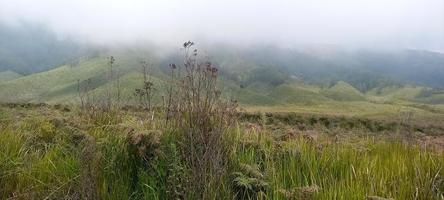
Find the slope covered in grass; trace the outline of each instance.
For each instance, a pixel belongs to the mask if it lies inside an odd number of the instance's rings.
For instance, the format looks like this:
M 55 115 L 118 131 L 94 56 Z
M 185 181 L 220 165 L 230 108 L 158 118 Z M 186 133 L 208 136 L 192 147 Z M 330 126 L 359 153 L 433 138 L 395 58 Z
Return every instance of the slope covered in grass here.
M 428 104 L 444 104 L 444 94 L 435 94 L 425 97 L 420 97 L 416 98 L 416 101 Z
M 368 92 L 367 94 L 378 96 L 381 96 L 391 98 L 407 100 L 412 100 L 416 98 L 421 92 L 424 88 L 419 86 L 416 86 L 407 85 L 403 86 L 390 86 L 379 88 L 375 88 Z
M 6 71 L 0 72 L 0 83 L 16 79 L 22 77 L 22 75 L 10 70 Z
M 219 83 L 227 99 L 237 99 L 241 105 L 259 107 L 288 105 L 288 111 L 294 111 L 293 108 L 305 106 L 304 111 L 323 110 L 337 107 L 343 109 L 343 105 L 355 101 L 362 101 L 367 103 L 361 105 L 386 104 L 393 107 L 403 101 L 436 104 L 443 103 L 441 96 L 437 95 L 417 98 L 424 88 L 417 86 L 399 86 L 395 85 L 376 88 L 371 90 L 364 95 L 352 85 L 344 81 L 339 81 L 332 87 L 323 90 L 329 81 L 325 79 L 326 83 L 320 85 L 310 81 L 305 74 L 294 74 L 282 65 L 274 65 L 277 60 L 260 60 L 252 59 L 251 55 L 245 55 L 241 52 L 214 55 L 221 77 Z M 59 103 L 71 103 L 78 102 L 78 80 L 82 89 L 86 87 L 98 97 L 102 96 L 107 89 L 115 89 L 116 80 L 111 81 L 106 78 L 109 69 L 107 55 L 116 55 L 115 71 L 119 73 L 122 96 L 126 103 L 132 102 L 134 89 L 142 84 L 140 61 L 148 57 L 153 58 L 149 61 L 153 64 L 152 75 L 153 79 L 158 82 L 156 94 L 156 98 L 160 98 L 165 91 L 165 83 L 169 80 L 170 70 L 167 64 L 174 63 L 180 64 L 183 60 L 179 54 L 172 56 L 161 56 L 142 50 L 132 50 L 122 49 L 99 56 L 81 60 L 75 65 L 64 65 L 51 70 L 18 78 L 4 82 L 0 82 L 0 102 L 36 102 Z M 377 110 L 384 112 L 385 108 Z
M 98 80 L 103 79 L 106 67 L 106 61 L 102 59 L 97 58 L 85 62 L 74 68 L 65 65 L 49 71 L 34 74 L 10 81 L 1 85 L 0 90 L 2 94 L 0 98 L 4 101 L 17 101 L 21 102 L 38 101 L 51 91 L 58 90 L 61 88 L 67 88 L 73 90 L 73 87 L 69 88 L 70 85 L 77 83 L 77 80 L 85 80 L 91 78 Z
M 77 66 L 70 66 L 66 65 L 47 71 L 26 76 L 6 82 L 0 84 L 0 101 L 7 102 L 36 102 L 51 101 L 59 96 L 77 95 L 78 81 L 81 87 L 87 87 L 91 89 L 95 89 L 109 82 L 109 73 L 108 58 L 104 56 L 100 56 L 98 57 L 82 61 Z M 121 55 L 114 65 L 113 69 L 114 77 L 123 76 L 128 73 L 136 70 L 139 66 L 136 59 L 122 55 Z
M 132 72 L 129 72 L 121 76 L 118 80 L 108 81 L 104 81 L 100 84 L 88 91 L 89 96 L 97 100 L 104 99 L 106 95 L 107 91 L 117 94 L 118 85 L 120 85 L 120 89 L 121 101 L 125 104 L 131 104 L 135 103 L 135 98 L 133 94 L 136 88 L 142 88 L 143 78 L 142 74 L 135 71 Z M 77 83 L 73 83 L 57 89 L 45 94 L 45 95 L 41 100 L 48 103 L 66 103 L 75 104 L 79 102 L 79 98 L 77 90 Z M 151 77 L 151 81 L 154 85 L 155 90 L 154 91 L 155 95 L 153 101 L 160 104 L 161 98 L 163 94 L 165 82 L 156 77 Z
M 270 94 L 268 96 L 272 98 L 274 98 L 278 101 L 282 103 L 289 104 L 314 104 L 329 101 L 329 99 L 316 92 L 316 91 L 308 87 L 304 87 L 303 85 L 289 84 L 283 84 L 271 90 Z
M 343 81 L 339 81 L 332 87 L 321 91 L 322 94 L 327 97 L 338 101 L 361 101 L 365 100 L 365 98 L 363 94 L 351 85 Z

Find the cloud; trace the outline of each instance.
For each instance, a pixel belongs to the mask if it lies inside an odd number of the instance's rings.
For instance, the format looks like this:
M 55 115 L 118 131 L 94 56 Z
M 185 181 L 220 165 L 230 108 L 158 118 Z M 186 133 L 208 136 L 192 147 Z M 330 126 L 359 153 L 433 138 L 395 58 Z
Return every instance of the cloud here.
M 46 24 L 62 35 L 68 35 L 101 43 L 105 42 L 130 42 L 140 40 L 175 43 L 189 39 L 202 38 L 206 40 L 239 43 L 249 43 L 260 42 L 290 45 L 305 43 L 322 43 L 354 46 L 379 47 L 414 48 L 438 50 L 444 50 L 444 0 L 436 0 L 320 0 L 290 1 L 276 0 L 272 1 L 250 0 L 239 1 L 235 0 L 204 1 L 196 0 L 189 1 L 173 0 L 169 1 L 159 0 L 46 0 L 16 0 L 12 1 L 0 0 L 0 20 L 10 23 L 22 20 L 39 22 Z

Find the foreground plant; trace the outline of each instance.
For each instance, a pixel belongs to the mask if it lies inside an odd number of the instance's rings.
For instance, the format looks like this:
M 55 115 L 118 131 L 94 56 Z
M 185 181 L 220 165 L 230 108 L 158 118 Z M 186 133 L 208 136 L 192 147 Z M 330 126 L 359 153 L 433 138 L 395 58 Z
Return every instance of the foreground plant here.
M 169 88 L 167 92 L 167 99 L 165 103 L 165 120 L 168 125 L 173 127 L 172 131 L 178 135 L 182 154 L 190 171 L 191 177 L 190 186 L 194 191 L 192 196 L 199 198 L 203 198 L 210 193 L 217 191 L 218 184 L 217 183 L 225 173 L 227 158 L 226 150 L 223 144 L 223 135 L 233 122 L 236 114 L 237 103 L 234 101 L 227 101 L 221 97 L 221 91 L 217 89 L 218 72 L 217 68 L 207 61 L 201 62 L 198 58 L 197 49 L 192 49 L 195 43 L 188 41 L 183 44 L 185 57 L 183 66 L 174 64 L 170 64 L 171 71 Z M 216 186 L 209 189 L 208 185 Z M 207 191 L 210 189 L 214 191 Z

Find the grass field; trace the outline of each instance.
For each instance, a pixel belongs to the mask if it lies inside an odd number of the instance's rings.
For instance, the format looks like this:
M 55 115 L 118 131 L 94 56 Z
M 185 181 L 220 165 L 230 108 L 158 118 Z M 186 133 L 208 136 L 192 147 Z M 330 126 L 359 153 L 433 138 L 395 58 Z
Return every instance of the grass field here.
M 24 107 L 1 106 L 0 114 L 0 199 L 76 199 L 80 198 L 107 199 L 174 199 L 178 198 L 231 199 L 360 199 L 381 197 L 399 199 L 442 199 L 444 192 L 444 156 L 439 150 L 424 145 L 407 129 L 391 124 L 383 126 L 373 121 L 349 118 L 328 118 L 297 114 L 277 116 L 261 114 L 240 118 L 238 122 L 224 133 L 223 142 L 226 151 L 221 179 L 216 182 L 207 181 L 204 191 L 197 191 L 190 182 L 192 174 L 182 153 L 180 139 L 175 131 L 166 126 L 161 118 L 152 120 L 144 111 L 116 111 L 88 117 L 80 110 L 63 106 L 48 106 Z M 139 143 L 134 144 L 129 130 L 137 134 L 145 135 Z M 381 126 L 377 131 L 366 127 Z M 422 137 L 432 134 L 425 130 Z M 141 152 L 149 157 L 140 157 Z

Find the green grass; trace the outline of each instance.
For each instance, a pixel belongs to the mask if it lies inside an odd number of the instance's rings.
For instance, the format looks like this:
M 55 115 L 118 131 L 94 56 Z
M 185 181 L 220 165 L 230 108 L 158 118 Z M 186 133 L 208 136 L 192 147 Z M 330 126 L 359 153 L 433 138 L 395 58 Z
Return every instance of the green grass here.
M 333 87 L 323 90 L 322 93 L 325 96 L 338 101 L 364 101 L 365 99 L 364 95 L 351 85 L 345 82 L 341 81 L 337 82 Z
M 40 101 L 40 98 L 47 93 L 66 88 L 71 89 L 71 94 L 77 80 L 84 80 L 91 78 L 99 77 L 105 73 L 105 65 L 106 61 L 103 59 L 94 59 L 88 61 L 75 69 L 68 66 L 64 66 L 45 72 L 29 75 L 3 84 L 0 88 L 2 95 L 1 97 L 3 101 L 21 101 L 25 102 L 32 101 Z
M 61 66 L 55 69 L 18 78 L 4 83 L 0 83 L 0 93 L 2 94 L 0 97 L 0 101 L 5 102 L 49 102 L 66 103 L 66 100 L 78 96 L 77 87 L 77 81 L 81 82 L 84 87 L 87 83 L 87 79 L 91 79 L 90 89 L 99 88 L 108 82 L 107 80 L 108 72 L 107 58 L 103 56 L 80 62 L 78 66 Z M 139 65 L 133 58 L 126 55 L 119 55 L 119 61 L 115 63 L 114 71 L 115 75 L 118 74 L 121 76 L 125 75 L 131 71 L 138 69 Z
M 422 102 L 428 104 L 444 104 L 444 94 L 434 94 L 428 97 L 417 98 L 417 101 Z
M 57 199 L 94 197 L 100 199 L 171 199 L 192 193 L 194 189 L 187 186 L 187 178 L 190 174 L 180 151 L 177 134 L 160 120 L 151 121 L 144 117 L 144 112 L 102 113 L 107 117 L 90 118 L 78 111 L 66 112 L 45 107 L 32 109 L 20 108 L 1 108 L 0 113 L 0 199 L 6 199 L 14 196 L 20 199 Z M 444 191 L 444 154 L 419 148 L 414 144 L 403 143 L 399 140 L 391 140 L 369 135 L 345 135 L 335 142 L 324 128 L 318 129 L 320 137 L 315 140 L 300 136 L 293 136 L 283 140 L 272 126 L 257 132 L 246 128 L 239 123 L 225 133 L 224 142 L 227 153 L 225 160 L 225 175 L 214 185 L 208 183 L 206 189 L 210 199 L 241 199 L 266 197 L 266 199 L 285 199 L 302 195 L 312 196 L 313 199 L 364 199 L 371 195 L 397 199 L 441 199 Z M 152 144 L 159 144 L 145 149 L 153 156 L 148 160 L 139 160 L 137 151 L 132 151 L 128 137 L 129 128 L 137 132 L 149 130 L 159 130 L 161 134 L 159 139 L 151 138 Z M 317 188 L 316 193 L 308 188 Z
M 269 96 L 276 99 L 283 104 L 301 104 L 310 105 L 317 104 L 321 102 L 327 102 L 331 101 L 331 100 L 316 92 L 317 91 L 312 91 L 310 87 L 302 85 L 297 85 L 285 84 L 279 86 L 275 88 L 270 92 Z
M 346 102 L 334 102 L 324 103 L 309 106 L 305 105 L 293 105 L 289 104 L 285 105 L 265 106 L 244 106 L 245 110 L 249 112 L 278 112 L 289 113 L 293 112 L 303 114 L 315 114 L 337 116 L 360 117 L 375 119 L 382 119 L 392 121 L 399 121 L 405 117 L 407 112 L 412 114 L 416 120 L 423 121 L 428 121 L 434 123 L 438 123 L 444 120 L 444 107 L 440 105 L 433 106 L 417 104 L 405 103 L 399 102 L 394 104 L 384 103 L 374 103 L 362 101 Z M 434 110 L 430 110 L 431 107 Z
M 0 72 L 0 83 L 16 79 L 22 77 L 22 75 L 17 73 L 13 71 L 2 71 L 4 72 Z
M 378 196 L 399 199 L 440 199 L 443 192 L 434 193 L 434 187 L 442 187 L 437 179 L 443 176 L 442 168 L 444 163 L 444 156 L 422 151 L 417 148 L 395 142 L 378 142 L 371 139 L 362 139 L 359 144 L 334 144 L 326 145 L 319 149 L 319 145 L 303 139 L 281 142 L 279 146 L 273 145 L 273 140 L 268 136 L 260 133 L 252 138 L 249 136 L 248 143 L 257 143 L 252 147 L 239 144 L 235 155 L 231 155 L 240 163 L 255 164 L 261 166 L 263 173 L 266 174 L 270 189 L 267 193 L 268 199 L 285 199 L 280 190 L 291 190 L 297 187 L 318 186 L 321 190 L 315 195 L 315 199 L 363 199 L 367 196 Z
M 424 87 L 406 85 L 406 86 L 399 87 L 401 86 L 390 86 L 382 88 L 375 88 L 368 92 L 367 94 L 374 96 L 382 96 L 388 98 L 393 98 L 407 100 L 414 100 L 420 93 L 423 88 Z

